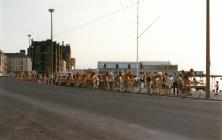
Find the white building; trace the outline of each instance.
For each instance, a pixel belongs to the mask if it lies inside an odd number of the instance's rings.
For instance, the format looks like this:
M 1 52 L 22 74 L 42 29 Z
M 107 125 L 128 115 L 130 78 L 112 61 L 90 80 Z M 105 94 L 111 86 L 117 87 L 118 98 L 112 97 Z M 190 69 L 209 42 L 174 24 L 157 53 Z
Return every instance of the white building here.
M 164 73 L 166 72 L 167 73 L 170 75 L 173 75 L 173 73 L 178 71 L 178 65 L 173 65 L 168 61 L 140 61 L 139 64 L 139 72 L 149 72 L 153 73 L 160 72 L 160 71 Z M 105 68 L 110 71 L 113 72 L 118 68 L 120 69 L 118 70 L 124 71 L 130 69 L 134 73 L 132 74 L 136 75 L 137 67 L 137 63 L 135 62 L 129 62 L 111 61 L 99 61 L 97 67 L 99 71 L 103 71 Z

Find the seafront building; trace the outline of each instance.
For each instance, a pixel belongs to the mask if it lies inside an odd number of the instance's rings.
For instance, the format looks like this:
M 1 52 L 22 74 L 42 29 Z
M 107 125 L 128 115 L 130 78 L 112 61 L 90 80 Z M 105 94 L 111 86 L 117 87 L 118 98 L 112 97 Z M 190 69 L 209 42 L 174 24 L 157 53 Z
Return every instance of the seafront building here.
M 168 73 L 169 75 L 173 75 L 173 73 L 178 71 L 178 65 L 173 65 L 168 61 L 140 61 L 139 64 L 139 72 L 148 72 L 155 73 L 159 72 Z M 137 67 L 137 63 L 135 62 L 130 61 L 128 62 L 121 61 L 123 62 L 117 61 L 99 61 L 97 67 L 99 71 L 103 71 L 105 69 L 110 71 L 113 72 L 118 69 L 124 72 L 125 71 L 129 69 L 133 72 L 134 75 L 136 75 Z
M 7 69 L 6 64 L 6 56 L 0 49 L 0 75 L 2 75 L 6 73 L 6 67 Z
M 5 69 L 6 72 L 9 73 L 21 73 L 19 72 L 30 73 L 32 70 L 32 65 L 31 58 L 26 55 L 25 54 L 25 50 L 20 50 L 20 52 L 18 53 L 5 53 L 6 59 L 5 57 L 6 64 L 5 64 L 7 67 Z
M 32 39 L 30 47 L 28 49 L 28 56 L 31 58 L 32 62 L 32 69 L 37 73 L 51 73 L 53 69 L 53 73 L 60 72 L 66 72 L 75 67 L 75 59 L 73 58 L 71 58 L 71 52 L 70 45 L 68 44 L 65 45 L 63 41 L 62 44 L 60 44 L 55 41 L 53 41 L 53 49 L 52 51 L 51 40 L 41 41 L 35 41 Z

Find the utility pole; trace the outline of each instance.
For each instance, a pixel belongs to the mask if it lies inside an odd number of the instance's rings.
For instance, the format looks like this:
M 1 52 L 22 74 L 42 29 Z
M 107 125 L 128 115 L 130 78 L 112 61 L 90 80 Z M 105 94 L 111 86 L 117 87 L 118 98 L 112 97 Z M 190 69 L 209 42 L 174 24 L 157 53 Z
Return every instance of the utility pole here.
M 53 49 L 54 51 L 53 46 L 53 24 L 52 13 L 56 10 L 52 9 L 48 9 L 49 13 L 50 11 L 51 17 L 51 43 L 52 57 L 52 65 L 51 63 L 52 69 L 52 78 L 53 76 L 53 62 L 54 64 L 53 57 Z
M 136 75 L 138 79 L 139 71 L 139 63 L 138 59 L 139 53 L 139 39 L 152 25 L 158 20 L 160 16 L 157 16 L 149 26 L 139 35 L 139 0 L 137 2 L 137 53 L 136 57 L 137 55 L 136 67 L 137 71 L 136 69 Z
M 138 62 L 139 64 L 138 59 L 138 49 L 139 41 L 138 43 L 139 37 L 139 30 L 138 32 L 139 28 L 139 0 L 137 2 L 137 53 L 136 58 L 137 56 L 136 60 L 137 58 L 136 69 L 137 67 L 136 74 L 138 79 L 139 71 L 139 66 Z
M 210 98 L 210 0 L 206 0 L 206 98 Z

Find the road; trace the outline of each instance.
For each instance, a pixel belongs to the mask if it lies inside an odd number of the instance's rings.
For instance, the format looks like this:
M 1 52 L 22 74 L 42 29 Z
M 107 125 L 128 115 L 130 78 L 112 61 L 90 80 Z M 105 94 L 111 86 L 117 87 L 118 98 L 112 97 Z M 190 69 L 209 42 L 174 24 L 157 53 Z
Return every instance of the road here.
M 187 98 L 183 99 L 175 97 L 162 97 L 134 94 L 124 94 L 116 92 L 89 89 L 85 89 L 33 83 L 22 81 L 17 81 L 11 78 L 0 78 L 0 140 L 222 140 L 222 101 L 198 100 Z

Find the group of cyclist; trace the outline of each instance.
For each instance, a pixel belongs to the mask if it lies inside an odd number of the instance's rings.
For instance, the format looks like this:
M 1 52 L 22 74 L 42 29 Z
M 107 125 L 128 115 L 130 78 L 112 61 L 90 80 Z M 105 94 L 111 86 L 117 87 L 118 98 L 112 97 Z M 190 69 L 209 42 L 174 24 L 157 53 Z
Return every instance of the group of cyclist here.
M 140 72 L 139 77 L 134 76 L 130 70 L 123 72 L 119 71 L 115 71 L 114 73 L 109 72 L 108 70 L 101 73 L 97 72 L 98 71 L 92 72 L 88 72 L 72 74 L 71 73 L 63 74 L 59 73 L 54 76 L 50 74 L 18 74 L 14 77 L 19 80 L 31 81 L 31 82 L 51 84 L 86 88 L 101 89 L 132 93 L 136 92 L 141 93 L 145 93 L 157 95 L 168 95 L 185 96 L 189 95 L 191 90 L 192 86 L 198 84 L 193 69 L 190 69 L 190 71 L 186 72 L 183 70 L 178 73 L 177 71 L 172 75 L 168 75 L 168 73 L 157 72 L 157 73 L 144 72 Z

